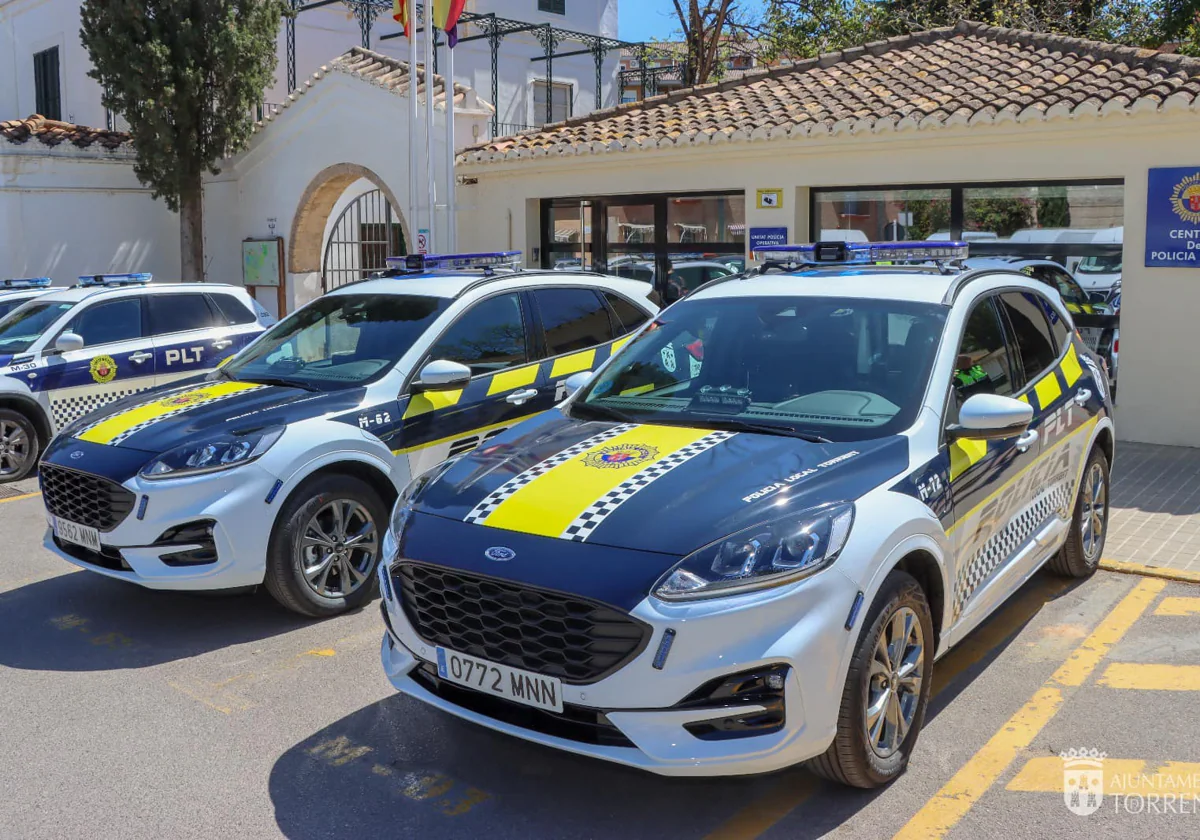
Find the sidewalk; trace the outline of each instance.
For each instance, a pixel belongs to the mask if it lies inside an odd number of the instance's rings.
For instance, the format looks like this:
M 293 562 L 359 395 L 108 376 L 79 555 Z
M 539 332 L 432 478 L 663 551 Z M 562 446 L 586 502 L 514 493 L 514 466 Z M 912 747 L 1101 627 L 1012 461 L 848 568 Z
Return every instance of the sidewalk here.
M 1116 461 L 1113 469 L 1110 526 L 1104 556 L 1106 568 L 1131 571 L 1136 569 L 1124 565 L 1149 566 L 1190 579 L 1200 580 L 1200 448 L 1177 447 L 1118 442 Z

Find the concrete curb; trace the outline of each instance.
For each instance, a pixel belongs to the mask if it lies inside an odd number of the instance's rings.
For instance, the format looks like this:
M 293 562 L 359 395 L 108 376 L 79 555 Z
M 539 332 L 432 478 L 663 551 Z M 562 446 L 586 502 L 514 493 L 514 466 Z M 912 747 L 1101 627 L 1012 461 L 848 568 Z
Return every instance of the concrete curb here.
M 1189 571 L 1116 560 L 1102 559 L 1098 568 L 1113 572 L 1180 582 L 1200 584 L 1200 571 Z

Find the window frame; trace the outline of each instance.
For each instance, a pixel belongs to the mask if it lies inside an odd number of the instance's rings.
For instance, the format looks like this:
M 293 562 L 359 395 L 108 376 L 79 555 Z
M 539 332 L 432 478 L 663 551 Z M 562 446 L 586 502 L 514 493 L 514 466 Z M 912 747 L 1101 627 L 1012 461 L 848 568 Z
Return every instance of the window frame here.
M 546 285 L 526 290 L 534 317 L 539 340 L 541 354 L 536 361 L 544 361 L 587 351 L 615 341 L 623 335 L 618 330 L 619 319 L 614 323 L 614 313 L 608 305 L 601 290 L 591 286 L 577 285 Z M 598 301 L 609 322 L 609 329 L 612 337 L 593 345 L 579 349 L 566 351 L 561 353 L 551 354 L 540 306 L 536 300 L 535 293 L 541 291 L 572 291 L 581 290 L 590 292 Z
M 538 105 L 536 92 L 539 86 L 544 87 L 551 100 L 551 115 L 554 116 L 554 109 L 553 98 L 555 90 L 566 90 L 566 114 L 561 119 L 552 119 L 551 122 L 559 122 L 571 119 L 573 115 L 573 105 L 575 85 L 568 82 L 560 82 L 545 78 L 531 80 L 530 87 L 530 105 L 531 115 L 529 125 L 540 126 L 544 124 L 545 111 L 544 102 L 540 109 Z
M 537 7 L 539 12 L 564 16 L 566 15 L 566 0 L 538 0 Z
M 1006 307 L 1000 306 L 1004 294 L 1024 293 L 1043 298 L 1047 305 L 1051 305 L 1048 298 L 1035 290 L 1010 288 L 996 291 L 994 295 L 997 310 L 1001 316 L 1003 328 L 1007 336 L 1010 358 L 1015 357 L 1020 364 L 1021 386 L 1012 393 L 1014 398 L 1028 393 L 1033 384 L 1043 379 L 1047 372 L 1055 370 L 1065 353 L 1065 349 L 1059 350 L 1053 329 L 1042 306 L 1037 307 L 1042 318 L 1052 353 L 1050 363 L 1032 376 L 1026 376 L 1024 359 L 1017 337 L 1016 329 L 1011 323 Z
M 1016 398 L 1027 385 L 1016 378 L 1013 363 L 1014 345 L 1006 317 L 998 305 L 998 298 L 1003 290 L 991 290 L 974 299 L 971 303 L 953 344 L 953 355 L 951 359 L 951 375 L 948 379 L 944 413 L 940 439 L 941 444 L 947 444 L 946 427 L 957 422 L 961 405 L 958 400 L 958 393 L 954 383 L 953 366 L 958 357 L 969 321 L 978 306 L 986 304 L 990 306 L 998 325 L 1005 348 L 1009 379 L 1014 386 L 1010 397 Z
M 69 331 L 76 320 L 89 311 L 97 307 L 130 300 L 136 301 L 139 305 L 141 335 L 133 338 L 127 338 L 95 344 L 85 344 L 84 350 L 97 347 L 104 347 L 134 341 L 145 341 L 148 349 L 151 345 L 152 339 L 149 329 L 149 318 L 148 307 L 144 305 L 144 296 L 138 295 L 129 295 L 117 297 L 87 301 L 75 312 L 66 313 L 67 320 L 51 341 L 45 345 L 45 351 L 52 351 L 56 346 L 58 337 Z
M 34 75 L 35 110 L 45 118 L 58 121 L 62 121 L 62 87 L 61 54 L 59 45 L 55 44 L 32 54 Z M 52 73 L 53 79 L 47 78 Z
M 524 333 L 526 361 L 501 370 L 509 370 L 527 365 L 539 363 L 540 359 L 536 353 L 537 349 L 533 340 L 532 317 L 532 309 L 525 290 L 509 289 L 497 291 L 468 303 L 460 312 L 453 316 L 449 323 L 430 340 L 419 361 L 405 379 L 399 393 L 400 397 L 414 395 L 410 385 L 419 378 L 421 369 L 436 358 L 432 352 L 446 335 L 477 307 L 497 297 L 517 295 L 519 302 Z M 471 382 L 483 377 L 492 376 L 500 371 L 490 371 L 472 375 Z
M 204 294 L 210 307 L 221 319 L 228 322 L 222 325 L 218 325 L 214 328 L 236 328 L 257 323 L 259 315 L 251 307 L 247 306 L 237 295 L 231 292 L 219 292 L 205 291 Z M 216 298 L 223 297 L 228 299 L 241 311 L 247 314 L 250 320 L 229 323 L 228 316 Z
M 146 324 L 145 331 L 150 340 L 166 336 L 179 335 L 187 333 L 194 333 L 234 326 L 229 324 L 223 325 L 212 323 L 204 327 L 193 327 L 188 329 L 159 332 L 154 331 L 154 319 L 150 311 L 154 306 L 153 301 L 163 298 L 180 297 L 187 295 L 194 295 L 200 297 L 208 309 L 211 320 L 224 320 L 225 316 L 208 298 L 208 293 L 201 291 L 173 291 L 168 293 L 145 296 L 144 320 Z

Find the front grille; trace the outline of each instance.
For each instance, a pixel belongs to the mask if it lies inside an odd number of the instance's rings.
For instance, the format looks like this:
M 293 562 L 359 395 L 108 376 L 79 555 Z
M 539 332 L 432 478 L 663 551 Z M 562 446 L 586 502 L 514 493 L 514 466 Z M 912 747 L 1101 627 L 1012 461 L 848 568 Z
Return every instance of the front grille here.
M 553 592 L 421 564 L 402 563 L 393 570 L 407 619 L 426 642 L 494 662 L 557 678 L 574 685 L 595 682 L 614 672 L 640 653 L 649 639 L 650 627 L 627 614 L 602 604 Z
M 54 516 L 97 529 L 102 532 L 110 532 L 132 512 L 136 495 L 115 482 L 94 475 L 44 463 L 40 467 L 40 482 L 46 507 Z

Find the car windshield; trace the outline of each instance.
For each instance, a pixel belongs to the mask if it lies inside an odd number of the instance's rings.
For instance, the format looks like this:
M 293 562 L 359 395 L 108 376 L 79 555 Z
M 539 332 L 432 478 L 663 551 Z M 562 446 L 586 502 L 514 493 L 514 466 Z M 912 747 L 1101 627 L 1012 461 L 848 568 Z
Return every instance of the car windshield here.
M 74 302 L 61 301 L 57 302 L 42 302 L 32 301 L 23 306 L 19 307 L 0 319 L 0 353 L 9 354 L 21 353 L 27 351 L 39 337 L 65 313 L 74 306 Z
M 245 351 L 221 369 L 221 375 L 243 381 L 291 385 L 318 390 L 332 390 L 363 385 L 386 374 L 449 304 L 450 300 L 423 296 L 395 295 L 348 295 L 326 295 L 283 320 Z
M 1086 274 L 1105 274 L 1120 273 L 1122 269 L 1122 255 L 1109 255 L 1107 256 L 1089 256 L 1082 259 L 1076 269 L 1077 273 Z
M 863 440 L 895 433 L 910 426 L 918 413 L 948 310 L 935 304 L 880 300 L 816 297 L 763 297 L 686 300 L 673 306 L 625 348 L 588 386 L 570 408 L 573 417 L 753 431 L 841 441 Z

